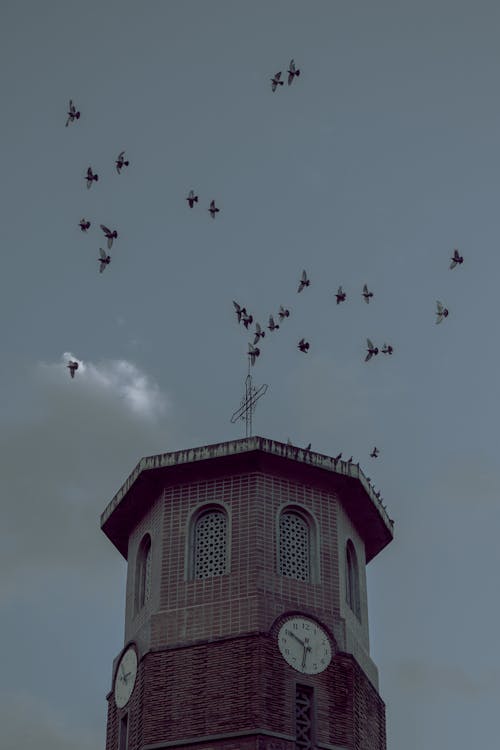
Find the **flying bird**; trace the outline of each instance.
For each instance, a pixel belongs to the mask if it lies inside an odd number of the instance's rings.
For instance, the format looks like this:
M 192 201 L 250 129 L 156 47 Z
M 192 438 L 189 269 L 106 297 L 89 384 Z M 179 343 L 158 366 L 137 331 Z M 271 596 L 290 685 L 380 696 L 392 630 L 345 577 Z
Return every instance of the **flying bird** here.
M 374 447 L 371 453 L 370 452 L 370 457 L 375 458 L 377 458 L 379 454 L 379 450 L 375 445 Z
M 255 326 L 256 330 L 255 331 L 253 345 L 257 344 L 260 338 L 264 338 L 265 336 L 265 331 L 262 331 L 259 323 L 256 323 Z
M 454 253 L 451 259 L 451 262 L 449 268 L 452 269 L 458 264 L 462 264 L 464 259 L 463 260 L 463 256 L 459 253 L 458 249 L 454 249 Z
M 289 317 L 290 313 L 290 311 L 286 308 L 284 308 L 281 304 L 280 307 L 279 312 L 278 314 L 281 321 L 286 317 Z
M 87 220 L 83 217 L 79 223 L 80 228 L 82 232 L 87 232 L 91 225 L 91 222 Z
M 107 243 L 108 249 L 112 249 L 111 248 L 113 244 L 113 239 L 116 239 L 118 235 L 116 230 L 111 230 L 104 225 L 101 224 L 100 227 L 101 229 L 104 233 L 107 239 Z
M 381 352 L 385 354 L 392 355 L 393 353 L 393 349 L 392 345 L 389 345 L 384 342 Z
M 279 71 L 271 78 L 272 90 L 274 93 L 278 85 L 283 85 L 283 81 L 280 80 L 281 76 L 281 71 Z
M 67 112 L 68 116 L 66 123 L 66 127 L 68 126 L 70 122 L 74 122 L 75 119 L 79 119 L 80 117 L 80 111 L 77 111 L 73 103 L 72 99 L 70 99 L 69 102 L 69 111 Z
M 304 338 L 303 338 L 299 341 L 298 345 L 298 349 L 299 348 L 301 352 L 305 353 L 309 350 L 310 346 L 309 342 L 306 342 Z
M 248 354 L 250 361 L 252 365 L 252 367 L 255 363 L 256 358 L 260 355 L 260 349 L 256 347 L 249 343 L 248 346 L 249 347 Z
M 305 270 L 303 270 L 299 284 L 298 290 L 299 294 L 305 287 L 310 285 L 310 281 L 307 276 L 307 274 Z
M 247 314 L 245 309 L 244 313 L 243 314 L 244 307 L 242 310 L 242 315 L 243 323 L 246 329 L 248 329 L 248 327 L 253 321 L 253 317 L 251 314 Z
M 436 313 L 437 317 L 436 324 L 440 324 L 444 318 L 448 317 L 449 312 L 440 301 L 437 301 L 437 308 Z
M 129 161 L 124 159 L 124 157 L 125 151 L 121 151 L 115 161 L 117 173 L 120 174 L 121 170 L 124 166 L 128 167 L 129 165 Z
M 377 355 L 379 351 L 377 347 L 375 347 L 371 340 L 367 337 L 367 354 L 365 358 L 365 362 L 369 361 L 372 357 Z
M 220 211 L 220 209 L 215 206 L 215 202 L 213 199 L 210 204 L 210 208 L 208 209 L 213 219 L 215 218 L 216 213 Z
M 93 173 L 92 169 L 89 165 L 85 178 L 88 190 L 91 186 L 93 181 L 98 181 L 98 175 Z
M 366 303 L 368 304 L 371 296 L 372 297 L 373 297 L 373 293 L 368 290 L 367 284 L 364 284 L 362 294 Z
M 337 305 L 342 302 L 346 300 L 346 294 L 343 290 L 342 286 L 339 286 L 336 295 L 336 301 Z
M 102 273 L 107 265 L 111 262 L 111 257 L 101 248 L 99 248 L 100 256 L 99 260 L 100 264 L 99 272 Z
M 237 302 L 233 300 L 233 305 L 234 305 L 238 320 L 238 323 L 242 322 L 241 321 L 242 315 L 245 314 L 246 316 L 246 309 L 241 307 Z
M 269 318 L 269 322 L 268 329 L 271 331 L 275 331 L 273 330 L 279 329 L 279 325 L 275 323 L 274 319 L 272 315 L 270 315 Z
M 193 193 L 195 192 L 191 189 L 186 199 L 188 202 L 190 208 L 193 208 L 195 202 L 198 203 L 198 196 Z
M 78 369 L 79 365 L 77 361 L 75 361 L 69 360 L 67 366 L 70 372 L 71 378 L 74 378 L 75 372 Z
M 289 84 L 290 86 L 293 81 L 294 77 L 296 77 L 300 76 L 300 69 L 296 69 L 294 61 L 294 59 L 292 59 L 289 66 L 288 73 L 288 86 Z

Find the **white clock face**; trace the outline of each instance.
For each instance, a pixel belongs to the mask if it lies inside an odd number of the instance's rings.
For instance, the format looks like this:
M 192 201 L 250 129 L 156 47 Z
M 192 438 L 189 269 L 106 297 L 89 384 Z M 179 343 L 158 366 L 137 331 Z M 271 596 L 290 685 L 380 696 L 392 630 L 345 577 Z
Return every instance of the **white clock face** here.
M 115 702 L 118 708 L 124 707 L 128 701 L 132 693 L 135 682 L 137 670 L 137 656 L 135 648 L 129 647 L 125 652 L 121 658 L 118 666 L 115 678 Z
M 330 641 L 325 631 L 315 621 L 301 617 L 294 617 L 285 621 L 279 631 L 278 637 L 279 649 L 284 658 L 293 668 L 302 673 L 315 674 L 322 672 L 330 663 L 332 656 Z

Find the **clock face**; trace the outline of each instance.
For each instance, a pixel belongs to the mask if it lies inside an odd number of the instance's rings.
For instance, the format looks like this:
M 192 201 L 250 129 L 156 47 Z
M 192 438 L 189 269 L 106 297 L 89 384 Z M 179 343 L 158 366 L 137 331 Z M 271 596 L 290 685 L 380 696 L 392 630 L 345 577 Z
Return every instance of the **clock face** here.
M 115 691 L 114 689 L 115 702 L 118 708 L 124 707 L 128 701 L 132 693 L 135 682 L 137 670 L 137 654 L 135 648 L 131 646 L 123 654 L 118 665 L 115 678 Z
M 332 656 L 332 652 L 329 638 L 325 631 L 314 621 L 303 617 L 293 617 L 286 620 L 279 630 L 278 641 L 280 651 L 285 660 L 297 671 L 307 674 L 317 674 L 323 671 L 330 663 Z

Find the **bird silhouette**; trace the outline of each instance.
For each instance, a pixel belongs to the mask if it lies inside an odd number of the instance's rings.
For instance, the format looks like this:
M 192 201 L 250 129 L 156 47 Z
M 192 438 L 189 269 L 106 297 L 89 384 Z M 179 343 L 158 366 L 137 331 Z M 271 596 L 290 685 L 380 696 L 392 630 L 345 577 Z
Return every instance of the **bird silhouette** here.
M 198 203 L 198 196 L 193 193 L 195 192 L 191 189 L 186 199 L 188 202 L 190 208 L 193 208 L 195 202 Z
M 280 307 L 278 315 L 280 320 L 282 321 L 285 317 L 289 317 L 290 313 L 290 311 L 286 308 L 284 308 L 281 304 Z
M 279 329 L 280 325 L 276 324 L 272 315 L 270 315 L 269 318 L 269 322 L 268 329 L 271 331 L 275 331 L 273 330 Z
M 301 278 L 299 282 L 299 286 L 297 291 L 300 293 L 305 287 L 310 286 L 310 281 L 307 276 L 307 274 L 305 270 L 303 270 L 302 273 Z
M 77 111 L 73 103 L 73 102 L 71 98 L 69 101 L 69 111 L 67 112 L 68 116 L 66 122 L 66 127 L 76 119 L 80 119 L 80 111 Z
M 372 357 L 377 355 L 379 351 L 377 347 L 375 347 L 371 340 L 367 337 L 367 354 L 365 358 L 365 362 L 369 361 Z
M 310 347 L 310 344 L 303 338 L 299 341 L 298 346 L 298 347 L 302 353 L 307 353 Z
M 251 314 L 247 314 L 245 309 L 245 312 L 243 307 L 242 312 L 242 317 L 243 323 L 246 329 L 248 329 L 248 327 L 253 321 L 253 317 Z
M 238 319 L 238 323 L 240 323 L 243 315 L 246 315 L 246 310 L 245 308 L 240 306 L 237 302 L 233 300 L 233 304 L 235 308 L 236 314 Z
M 260 338 L 264 338 L 265 336 L 265 331 L 262 330 L 259 323 L 255 323 L 255 331 L 253 345 L 257 344 Z
M 377 458 L 379 454 L 379 450 L 375 445 L 374 447 L 371 453 L 370 452 L 370 457 L 375 458 Z
M 121 172 L 121 170 L 124 166 L 127 167 L 129 166 L 129 161 L 124 159 L 124 157 L 125 151 L 121 151 L 115 161 L 116 169 L 119 175 Z
M 92 169 L 89 165 L 86 175 L 85 180 L 86 180 L 87 188 L 89 189 L 94 181 L 97 182 L 98 180 L 98 175 L 93 173 Z
M 367 284 L 364 284 L 362 294 L 366 303 L 368 304 L 370 300 L 371 297 L 373 297 L 373 293 L 368 290 Z
M 451 258 L 451 262 L 449 268 L 452 269 L 458 264 L 462 264 L 464 259 L 463 260 L 463 256 L 459 253 L 458 249 L 454 249 L 454 253 L 452 257 Z
M 75 372 L 78 368 L 80 364 L 76 361 L 69 360 L 67 366 L 70 372 L 71 378 L 74 378 L 75 374 Z
M 83 217 L 79 223 L 80 228 L 82 232 L 87 232 L 91 225 L 91 222 L 87 220 Z
M 294 61 L 294 59 L 293 58 L 290 62 L 289 68 L 287 72 L 288 72 L 288 86 L 289 84 L 290 86 L 293 81 L 294 77 L 299 77 L 300 75 L 300 69 L 296 69 Z
M 448 317 L 449 312 L 447 308 L 438 300 L 436 303 L 437 305 L 436 316 L 437 314 L 436 324 L 440 324 L 444 318 Z
M 111 230 L 107 227 L 106 226 L 101 224 L 100 227 L 101 229 L 104 233 L 107 239 L 107 243 L 108 249 L 112 249 L 111 248 L 113 244 L 113 239 L 116 239 L 118 235 L 116 230 Z
M 304 449 L 305 452 L 309 452 L 311 449 L 311 447 L 312 443 L 310 442 Z
M 342 456 L 342 451 L 333 459 L 336 464 L 341 458 Z
M 389 345 L 384 342 L 381 352 L 385 354 L 392 355 L 393 353 L 393 349 L 392 345 Z
M 250 359 L 250 360 L 252 367 L 255 363 L 256 358 L 260 355 L 260 349 L 256 347 L 249 343 L 248 346 L 249 347 L 248 351 L 248 355 Z
M 336 295 L 336 301 L 337 305 L 342 302 L 346 300 L 346 294 L 343 290 L 342 286 L 339 286 Z
M 111 261 L 111 257 L 101 248 L 99 248 L 100 256 L 99 260 L 100 264 L 100 268 L 99 269 L 100 273 L 102 273 L 106 267 Z
M 210 208 L 208 209 L 211 215 L 212 219 L 214 219 L 216 214 L 216 213 L 220 211 L 220 209 L 215 206 L 215 202 L 213 199 L 210 204 Z
M 271 83 L 272 91 L 275 92 L 278 85 L 282 86 L 283 85 L 283 81 L 279 80 L 281 79 L 281 71 L 278 71 L 271 79 Z

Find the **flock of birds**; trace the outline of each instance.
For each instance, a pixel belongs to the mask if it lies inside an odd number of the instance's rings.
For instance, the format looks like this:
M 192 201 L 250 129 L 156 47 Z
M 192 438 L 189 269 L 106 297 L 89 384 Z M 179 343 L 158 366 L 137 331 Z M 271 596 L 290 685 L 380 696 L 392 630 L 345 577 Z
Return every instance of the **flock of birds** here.
M 255 322 L 255 328 L 252 341 L 248 343 L 248 351 L 249 365 L 253 366 L 262 352 L 257 345 L 266 334 L 259 322 Z M 390 357 L 394 351 L 393 346 L 385 342 L 380 349 L 367 337 L 367 346 L 364 361 L 368 362 L 380 352 Z M 281 322 L 290 316 L 290 310 L 281 304 L 277 314 L 278 324 L 273 314 L 270 315 L 267 328 L 271 332 L 278 330 Z M 242 323 L 247 331 L 254 320 L 253 315 L 248 313 L 246 308 L 233 300 L 238 323 Z M 107 241 L 108 251 L 112 248 L 113 242 L 118 236 L 117 230 L 108 228 L 104 223 L 99 225 Z M 67 114 L 66 126 L 80 119 L 81 113 L 76 108 L 72 99 L 70 99 Z M 440 324 L 449 314 L 449 310 L 441 301 L 436 300 L 436 324 Z M 111 261 L 111 256 L 100 246 L 99 251 L 99 272 L 102 273 Z M 287 69 L 289 87 L 301 72 L 292 58 Z M 116 172 L 120 175 L 123 168 L 129 166 L 130 162 L 125 159 L 125 151 L 121 150 L 115 161 Z M 84 179 L 88 190 L 100 178 L 89 165 Z M 283 86 L 282 71 L 278 71 L 270 78 L 272 92 Z M 300 278 L 297 292 L 300 293 L 310 285 L 310 280 L 304 268 Z M 450 269 L 463 264 L 464 259 L 456 247 L 451 258 Z M 192 210 L 199 201 L 199 197 L 192 188 L 185 199 Z M 347 295 L 341 284 L 335 294 L 337 306 L 347 300 Z M 303 353 L 307 353 L 311 347 L 309 342 L 303 337 L 298 341 L 297 348 Z M 366 304 L 370 304 L 370 299 L 374 296 L 365 282 L 362 291 L 362 296 Z M 87 233 L 92 223 L 88 219 L 82 218 L 78 225 L 83 233 Z M 79 366 L 77 361 L 71 360 L 66 364 L 73 379 Z M 208 210 L 213 220 L 220 211 L 212 198 Z M 375 446 L 369 454 L 371 458 L 377 458 L 380 450 Z M 334 460 L 341 460 L 342 452 Z M 304 450 L 309 451 L 311 444 Z M 352 457 L 346 463 L 352 463 Z

